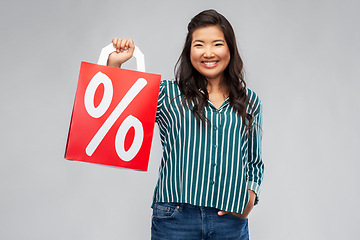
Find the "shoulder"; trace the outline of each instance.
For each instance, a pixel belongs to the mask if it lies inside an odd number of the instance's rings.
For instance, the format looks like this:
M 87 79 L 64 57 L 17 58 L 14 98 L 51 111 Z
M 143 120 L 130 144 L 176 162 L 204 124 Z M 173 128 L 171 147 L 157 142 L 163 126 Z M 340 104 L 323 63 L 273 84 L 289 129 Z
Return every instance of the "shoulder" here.
M 160 85 L 159 93 L 158 104 L 160 106 L 164 103 L 169 103 L 174 99 L 180 95 L 180 90 L 175 80 L 161 80 Z
M 177 84 L 176 81 L 172 80 L 161 80 L 160 87 L 160 92 L 169 94 L 172 93 L 174 94 L 178 94 L 180 90 L 179 89 Z
M 256 115 L 260 112 L 262 107 L 262 103 L 258 95 L 252 90 L 248 88 L 247 87 L 246 92 L 247 96 L 249 100 L 249 102 L 251 106 L 252 110 L 251 112 L 255 115 Z
M 160 89 L 165 89 L 178 88 L 176 81 L 172 80 L 161 80 L 160 85 Z
M 164 88 L 166 87 L 170 87 L 174 85 L 177 85 L 175 81 L 173 80 L 161 80 L 160 85 L 160 87 Z

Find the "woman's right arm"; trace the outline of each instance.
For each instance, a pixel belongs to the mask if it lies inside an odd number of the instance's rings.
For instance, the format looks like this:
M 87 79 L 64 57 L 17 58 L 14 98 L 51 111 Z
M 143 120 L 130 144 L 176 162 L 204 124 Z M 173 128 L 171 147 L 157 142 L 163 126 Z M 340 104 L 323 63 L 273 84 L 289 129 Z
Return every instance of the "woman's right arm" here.
M 112 41 L 113 44 L 116 49 L 117 50 L 110 54 L 108 59 L 107 66 L 115 67 L 120 68 L 122 64 L 129 60 L 133 55 L 134 50 L 135 46 L 132 39 L 127 40 L 127 39 L 114 38 Z

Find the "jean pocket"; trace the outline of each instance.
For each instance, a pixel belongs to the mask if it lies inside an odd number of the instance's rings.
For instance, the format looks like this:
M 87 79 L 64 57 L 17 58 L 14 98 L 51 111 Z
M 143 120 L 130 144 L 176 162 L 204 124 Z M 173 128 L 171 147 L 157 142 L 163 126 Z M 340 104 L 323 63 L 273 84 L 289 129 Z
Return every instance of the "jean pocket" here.
M 232 218 L 238 220 L 242 221 L 246 221 L 247 219 L 248 218 L 243 218 L 239 217 L 232 213 L 227 213 L 229 214 L 225 214 Z
M 176 213 L 179 211 L 179 207 L 177 204 L 173 203 L 166 203 L 158 202 L 154 204 L 153 209 L 153 218 L 160 219 L 169 219 L 175 217 Z

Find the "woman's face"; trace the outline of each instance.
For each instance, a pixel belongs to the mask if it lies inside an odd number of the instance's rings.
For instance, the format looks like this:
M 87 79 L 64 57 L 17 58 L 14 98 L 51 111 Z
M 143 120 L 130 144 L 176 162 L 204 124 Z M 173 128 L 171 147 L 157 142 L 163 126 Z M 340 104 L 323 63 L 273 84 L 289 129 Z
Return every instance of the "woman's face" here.
M 223 33 L 220 26 L 210 26 L 201 28 L 195 30 L 192 35 L 192 40 L 190 54 L 190 59 L 193 67 L 209 81 L 212 82 L 221 80 L 221 76 L 228 65 L 230 61 L 230 52 Z

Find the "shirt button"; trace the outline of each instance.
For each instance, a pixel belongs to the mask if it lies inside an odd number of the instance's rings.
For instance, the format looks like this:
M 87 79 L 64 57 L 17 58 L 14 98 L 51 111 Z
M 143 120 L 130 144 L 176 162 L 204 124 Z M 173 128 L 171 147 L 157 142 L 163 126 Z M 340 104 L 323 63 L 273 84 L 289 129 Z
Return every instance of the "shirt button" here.
M 216 130 L 219 128 L 216 126 L 213 128 Z
M 212 166 L 215 167 L 216 165 L 216 163 L 212 163 Z
M 216 182 L 212 180 L 211 183 L 211 185 L 214 185 L 215 183 Z
M 217 145 L 214 145 L 214 148 L 217 148 Z

